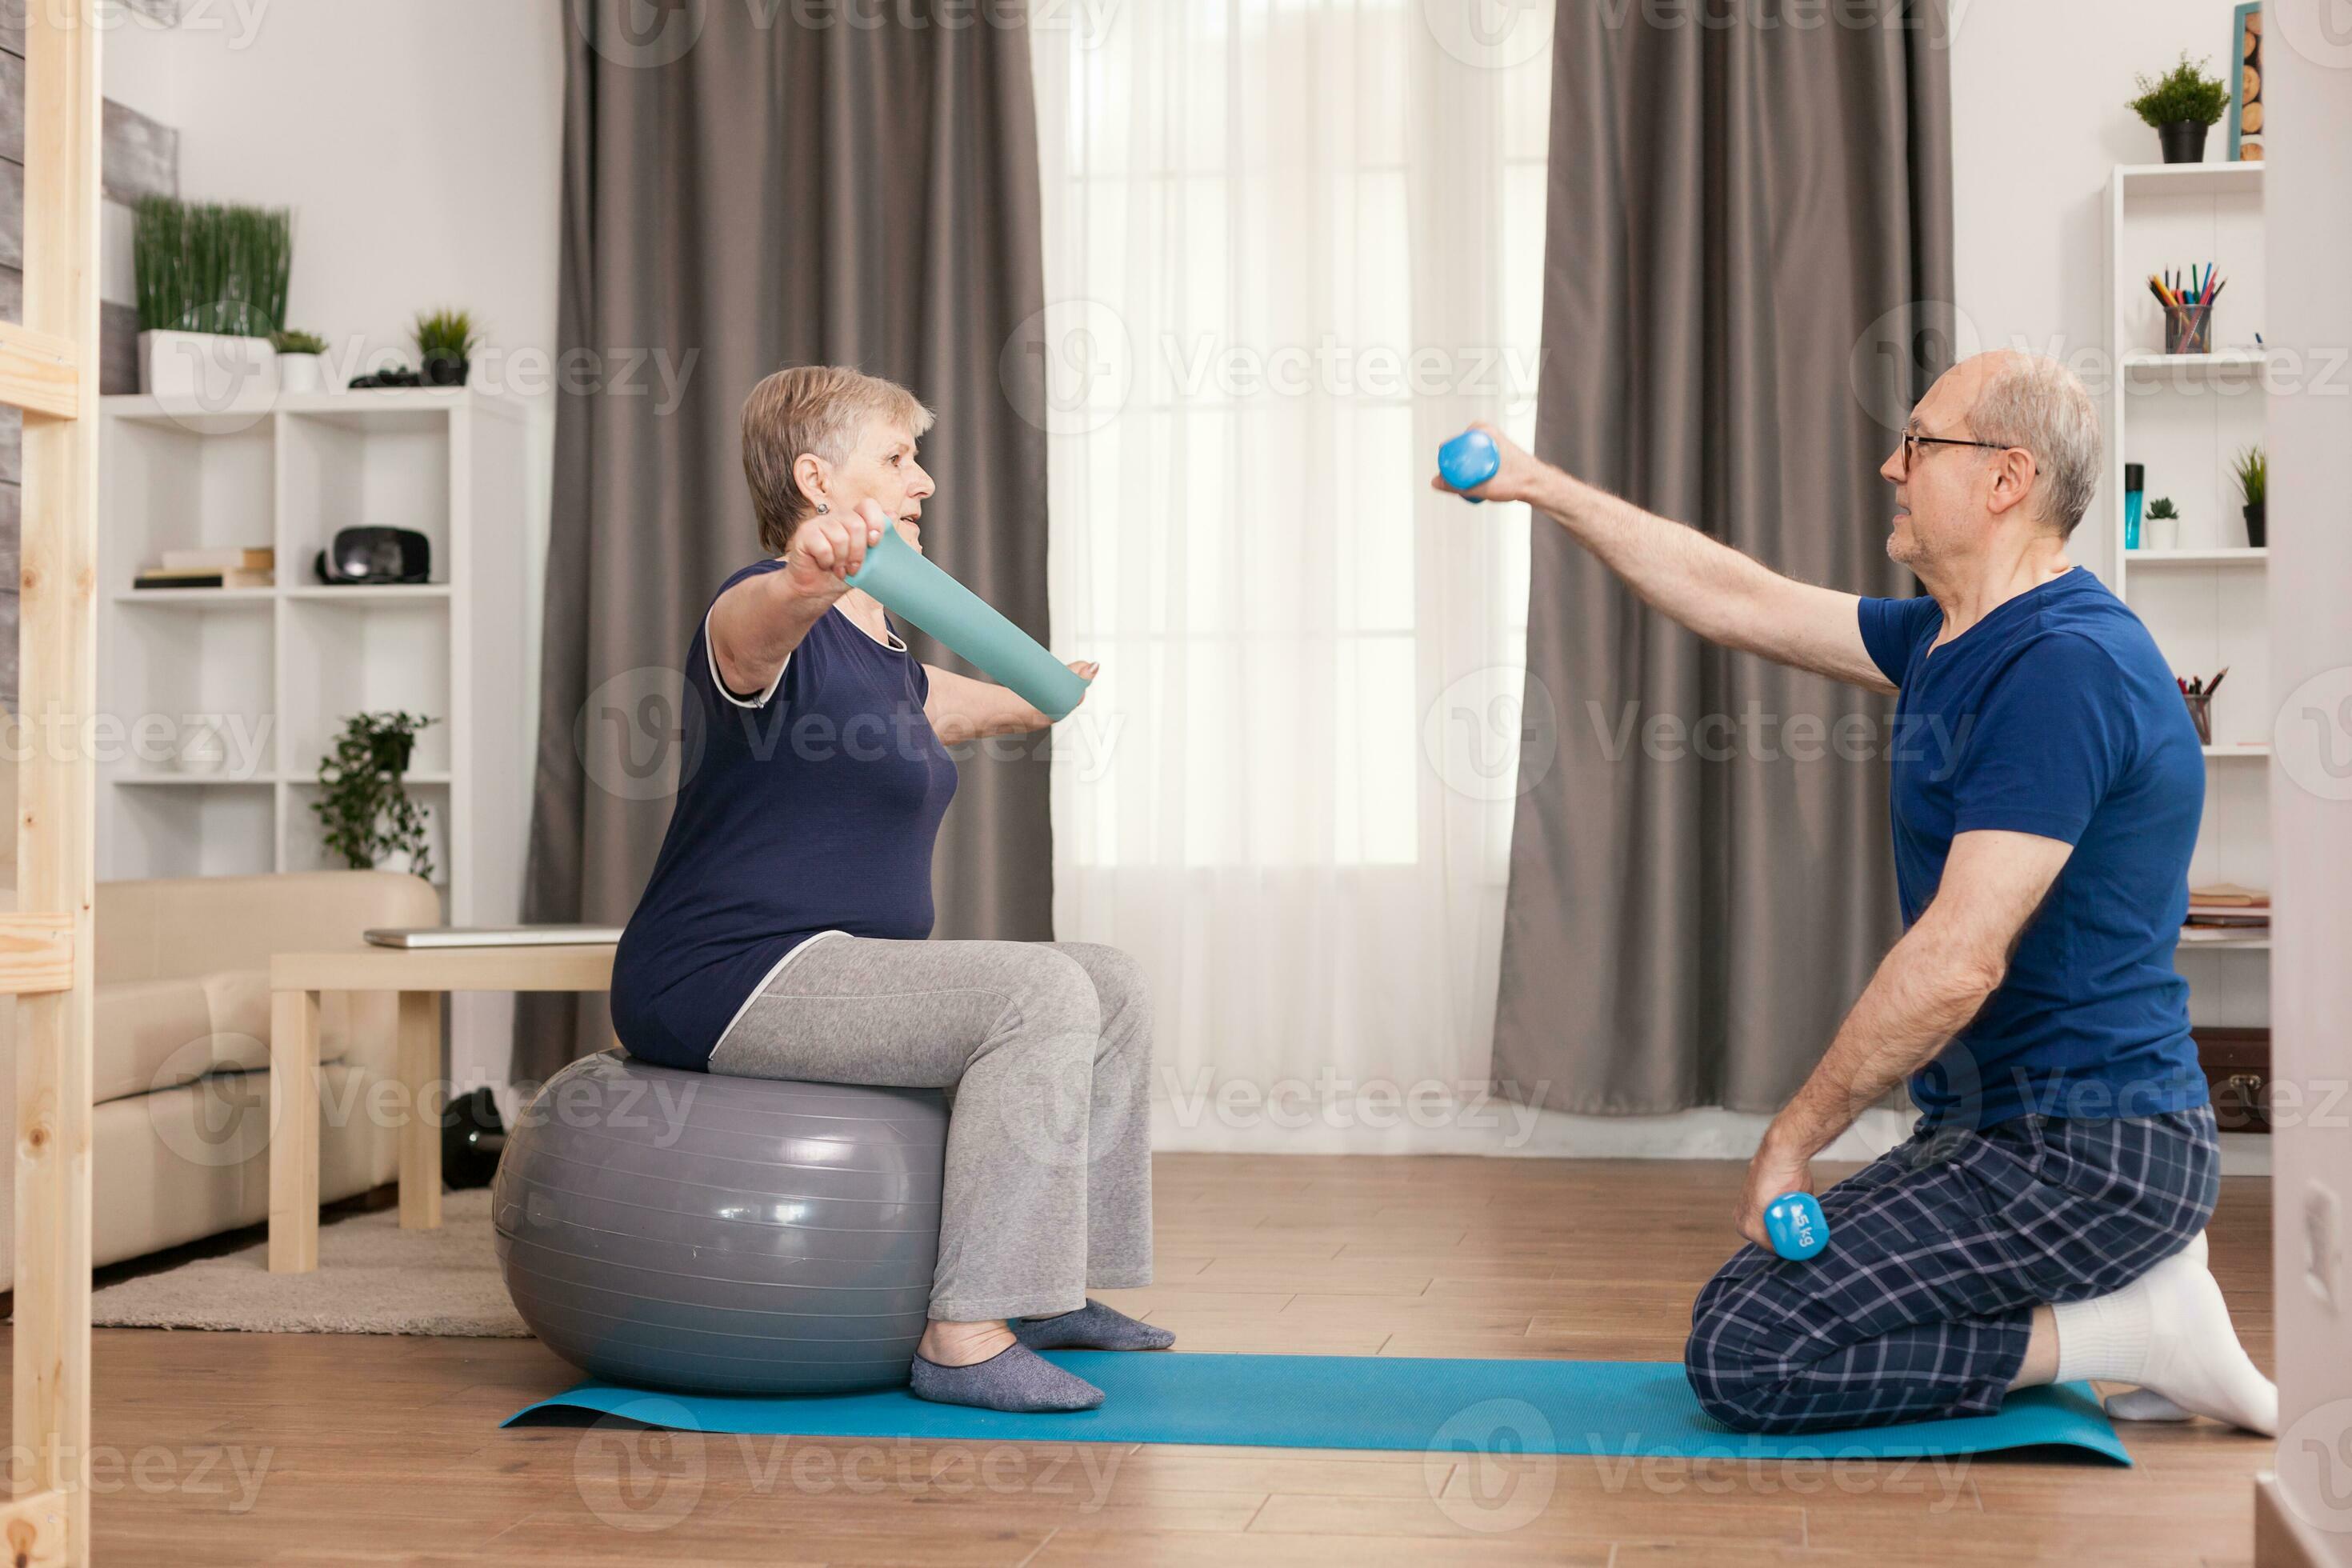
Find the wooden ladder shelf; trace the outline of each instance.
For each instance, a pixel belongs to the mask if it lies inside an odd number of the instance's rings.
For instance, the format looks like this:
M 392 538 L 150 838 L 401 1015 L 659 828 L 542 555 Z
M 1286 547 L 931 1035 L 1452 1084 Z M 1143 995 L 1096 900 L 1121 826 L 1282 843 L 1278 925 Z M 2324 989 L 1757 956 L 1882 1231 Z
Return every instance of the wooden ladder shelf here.
M 95 773 L 88 739 L 95 710 L 95 611 L 101 112 L 99 0 L 27 0 L 26 10 L 23 276 L 24 323 L 0 325 L 0 403 L 23 410 L 18 748 L 17 912 L 0 918 L 0 993 L 16 996 L 16 1216 L 13 1433 L 23 1490 L 0 1504 L 0 1542 L 14 1564 L 83 1564 L 89 1561 L 92 1030 L 91 915 L 95 874 Z

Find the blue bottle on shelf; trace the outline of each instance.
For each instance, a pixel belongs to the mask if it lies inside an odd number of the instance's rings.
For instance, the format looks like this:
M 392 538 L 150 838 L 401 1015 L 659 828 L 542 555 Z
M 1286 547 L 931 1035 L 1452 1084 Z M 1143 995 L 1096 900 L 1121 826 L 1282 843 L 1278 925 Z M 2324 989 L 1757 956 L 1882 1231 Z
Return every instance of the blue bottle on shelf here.
M 2141 525 L 2144 497 L 2144 464 L 2126 463 L 2125 468 L 2125 550 L 2131 551 L 2141 548 Z

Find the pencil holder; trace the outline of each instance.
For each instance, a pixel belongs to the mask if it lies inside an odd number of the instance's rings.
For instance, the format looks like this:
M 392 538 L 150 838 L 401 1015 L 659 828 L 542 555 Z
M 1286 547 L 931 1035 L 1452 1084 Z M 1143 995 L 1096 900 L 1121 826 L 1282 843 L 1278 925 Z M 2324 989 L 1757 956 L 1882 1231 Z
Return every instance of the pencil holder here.
M 2200 304 L 2167 307 L 2165 310 L 2165 352 L 2168 354 L 2199 354 L 2210 353 L 2210 302 Z
M 2210 707 L 2211 700 L 2210 694 L 2194 694 L 2183 693 L 2183 699 L 2188 708 L 2200 744 L 2208 746 L 2212 745 L 2212 734 Z

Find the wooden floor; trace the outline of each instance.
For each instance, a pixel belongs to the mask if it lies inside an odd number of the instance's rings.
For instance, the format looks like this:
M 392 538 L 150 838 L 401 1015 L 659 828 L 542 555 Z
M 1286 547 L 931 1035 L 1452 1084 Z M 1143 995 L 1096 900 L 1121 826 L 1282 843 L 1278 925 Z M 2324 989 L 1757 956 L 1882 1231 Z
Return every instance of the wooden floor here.
M 2137 1469 L 2066 1460 L 1822 1461 L 1764 1465 L 1165 1447 L 859 1443 L 496 1426 L 500 1418 L 572 1377 L 536 1342 L 100 1331 L 97 1347 L 95 1545 L 101 1563 L 702 1563 L 1269 1564 L 2022 1562 L 2246 1563 L 2251 1554 L 2251 1483 L 2272 1445 L 2203 1422 L 2187 1429 L 2125 1428 Z M 1695 1290 L 1728 1249 L 1738 1164 L 1379 1158 L 1297 1159 L 1188 1155 L 1158 1162 L 1159 1284 L 1116 1297 L 1199 1351 L 1674 1360 Z M 2226 1183 L 2212 1258 L 2249 1350 L 2267 1369 L 2272 1356 L 2266 1182 Z

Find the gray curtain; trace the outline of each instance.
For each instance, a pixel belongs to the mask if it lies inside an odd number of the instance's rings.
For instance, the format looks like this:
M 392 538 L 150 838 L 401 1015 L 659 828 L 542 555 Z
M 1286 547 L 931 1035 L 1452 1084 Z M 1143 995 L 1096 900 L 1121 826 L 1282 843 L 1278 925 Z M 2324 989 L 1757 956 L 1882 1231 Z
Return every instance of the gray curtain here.
M 1725 8 L 1741 25 L 1699 25 L 1711 5 L 1658 11 L 1680 26 L 1650 25 L 1647 8 L 1562 3 L 1555 39 L 1538 452 L 1570 471 L 1804 579 L 1868 595 L 1903 595 L 1914 584 L 1884 556 L 1892 491 L 1875 473 L 1907 409 L 1950 353 L 1948 51 L 1933 15 L 1844 26 L 1836 5 L 1781 16 L 1770 3 Z M 1799 1086 L 1899 928 L 1885 815 L 1885 700 L 1708 645 L 1647 608 L 1557 527 L 1538 518 L 1534 534 L 1528 649 L 1530 713 L 1558 722 L 1558 755 L 1520 796 L 1512 849 L 1493 1070 L 1504 1090 L 1564 1111 L 1637 1114 L 1707 1104 L 1769 1111 Z
M 1043 641 L 1046 638 L 1045 437 L 1016 411 L 1044 407 L 1041 360 L 1000 352 L 1043 303 L 1035 126 L 1025 34 L 996 6 L 987 26 L 908 26 L 903 8 L 806 26 L 793 7 L 573 2 L 567 72 L 560 324 L 562 359 L 535 795 L 524 904 L 529 921 L 625 921 L 648 877 L 669 813 L 679 667 L 707 598 L 730 572 L 760 555 L 739 458 L 739 408 L 758 378 L 790 363 L 846 363 L 903 383 L 940 413 L 923 458 L 940 487 L 926 515 L 925 547 L 940 564 Z M 1039 940 L 1052 935 L 1047 765 L 1034 748 L 1024 755 L 960 756 L 961 784 L 938 848 L 939 934 Z M 518 1007 L 515 1076 L 533 1081 L 611 1039 L 604 1000 L 537 995 Z M 921 658 L 952 664 L 944 651 L 919 640 Z

